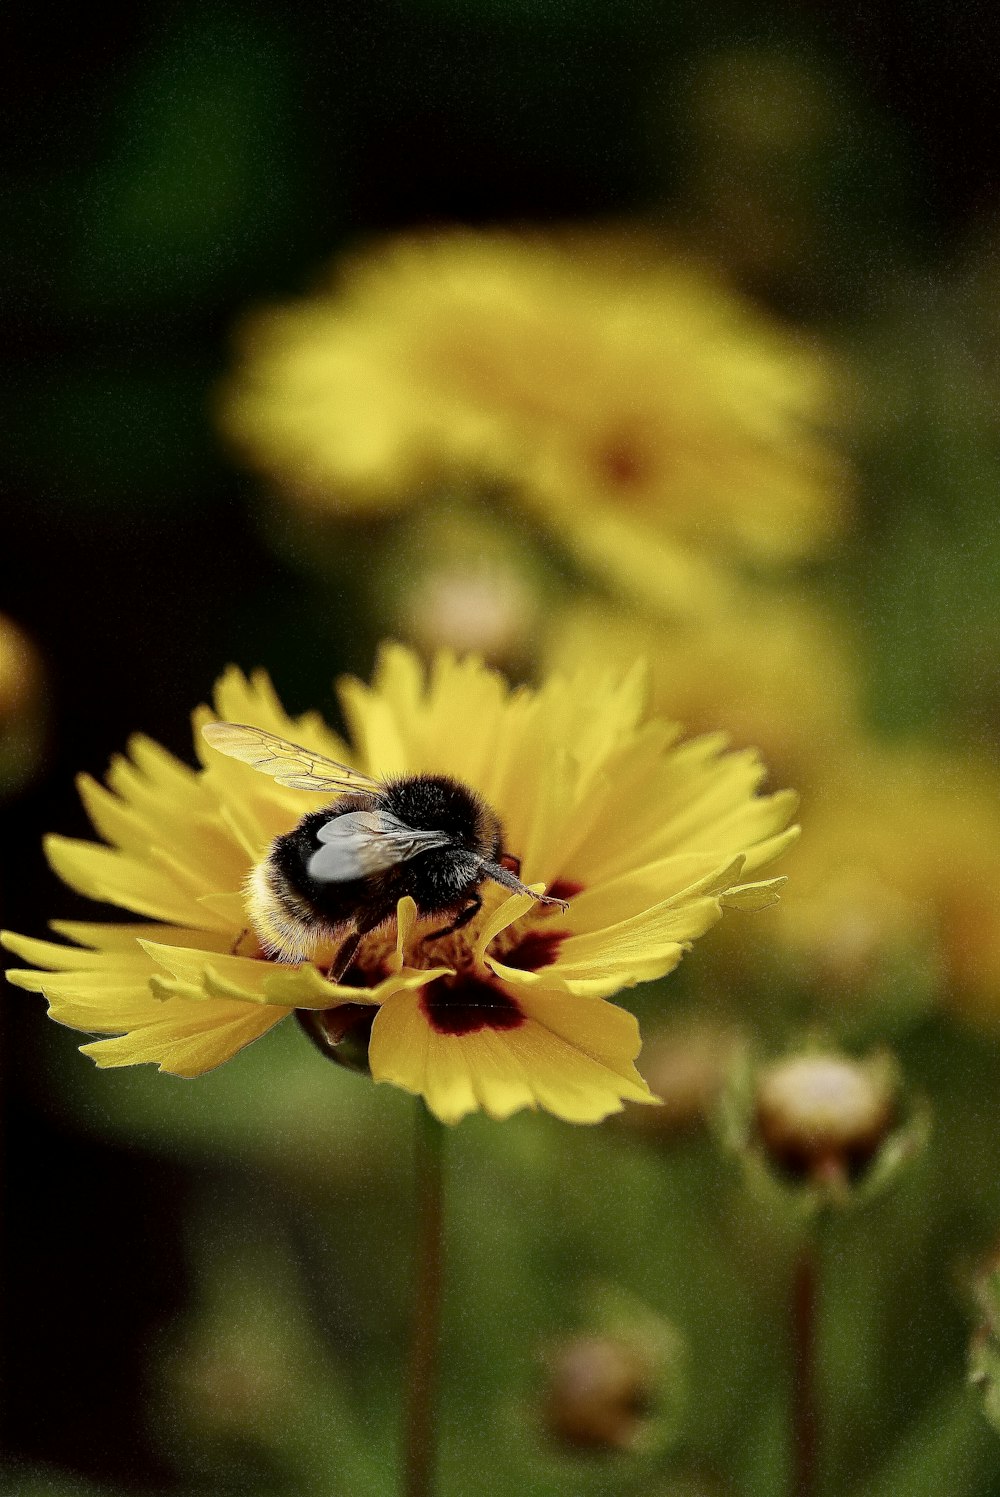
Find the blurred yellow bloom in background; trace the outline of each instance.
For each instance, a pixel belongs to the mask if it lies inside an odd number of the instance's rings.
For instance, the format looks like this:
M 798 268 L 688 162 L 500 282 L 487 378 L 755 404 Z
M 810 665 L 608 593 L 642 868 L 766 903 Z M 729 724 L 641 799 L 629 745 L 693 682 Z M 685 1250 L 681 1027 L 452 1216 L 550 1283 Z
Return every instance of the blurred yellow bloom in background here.
M 38 765 L 43 748 L 45 711 L 43 670 L 36 648 L 22 629 L 4 615 L 0 614 L 0 796 L 20 787 Z
M 935 750 L 859 742 L 852 751 L 833 758 L 823 774 L 802 792 L 810 833 L 790 863 L 790 892 L 770 926 L 775 940 L 794 958 L 809 981 L 837 985 L 846 997 L 878 976 L 880 966 L 901 958 L 916 959 L 941 1000 L 972 1018 L 1000 1019 L 1000 905 L 995 894 L 1000 880 L 1000 782 L 993 767 Z
M 454 232 L 400 238 L 340 266 L 329 286 L 297 304 L 259 313 L 244 325 L 241 360 L 220 400 L 222 425 L 244 457 L 298 502 L 341 514 L 393 510 L 451 485 L 474 483 L 496 499 L 522 507 L 591 570 L 657 605 L 705 608 L 727 591 L 719 559 L 784 564 L 828 542 L 845 520 L 845 468 L 822 429 L 836 414 L 836 384 L 827 361 L 689 262 L 637 253 L 628 238 Z
M 54 923 L 75 946 L 5 934 L 7 947 L 37 967 L 8 974 L 17 985 L 45 993 L 55 1020 L 106 1037 L 83 1047 L 103 1067 L 151 1061 L 178 1075 L 195 1076 L 227 1059 L 295 1009 L 326 1011 L 349 1003 L 373 1009 L 369 1055 L 372 1076 L 423 1095 L 436 1115 L 449 1123 L 478 1108 L 497 1118 L 537 1105 L 571 1121 L 596 1121 L 631 1100 L 653 1100 L 633 1064 L 641 1043 L 635 1018 L 605 999 L 624 988 L 665 974 L 728 905 L 753 909 L 773 902 L 778 881 L 755 881 L 756 873 L 790 842 L 794 794 L 757 794 L 765 770 L 753 752 L 724 753 L 718 735 L 678 743 L 676 727 L 644 716 L 643 674 L 552 676 L 538 691 L 512 690 L 476 660 L 439 656 L 427 679 L 412 652 L 384 649 L 373 687 L 349 679 L 340 691 L 354 746 L 341 742 L 314 713 L 294 720 L 283 711 L 266 677 L 226 672 L 214 702 L 220 718 L 258 726 L 377 776 L 432 772 L 449 774 L 482 794 L 502 818 L 506 851 L 520 858 L 523 879 L 570 901 L 565 914 L 487 883 L 481 915 L 448 938 L 422 946 L 411 901 L 401 900 L 396 928 L 366 936 L 347 981 L 338 987 L 324 973 L 335 948 L 297 966 L 234 952 L 248 923 L 243 888 L 272 841 L 317 805 L 315 795 L 285 788 L 205 746 L 195 733 L 202 768 L 193 770 L 139 736 L 109 770 L 108 789 L 82 776 L 80 792 L 105 845 L 52 836 L 47 849 L 54 869 L 76 890 L 143 916 L 148 924 Z M 201 708 L 195 728 L 214 716 Z
M 761 591 L 734 593 L 729 605 L 713 613 L 667 622 L 637 611 L 627 612 L 598 601 L 574 602 L 553 617 L 544 648 L 547 668 L 562 670 L 580 658 L 608 668 L 624 668 L 639 657 L 649 663 L 653 711 L 683 722 L 693 732 L 723 728 L 736 746 L 758 748 L 766 764 L 781 782 L 807 783 L 822 765 L 856 739 L 860 709 L 859 662 L 848 631 L 835 615 L 801 598 L 770 596 Z
M 994 892 L 1000 883 L 1000 780 L 989 764 L 924 746 L 896 745 L 875 738 L 865 720 L 863 696 L 864 662 L 851 635 L 834 614 L 806 598 L 772 596 L 761 590 L 733 594 L 732 605 L 708 616 L 669 622 L 595 602 L 573 604 L 554 618 L 545 646 L 546 667 L 557 670 L 580 658 L 610 669 L 640 657 L 650 662 L 652 708 L 699 731 L 710 723 L 724 730 L 737 746 L 756 748 L 781 781 L 797 784 L 806 836 L 788 860 L 789 885 L 774 916 L 753 928 L 752 941 L 763 945 L 810 990 L 823 989 L 827 1004 L 878 999 L 894 973 L 912 987 L 915 1005 L 929 997 L 971 1016 L 1000 1018 L 1000 909 Z M 743 963 L 746 948 L 737 945 L 731 957 Z

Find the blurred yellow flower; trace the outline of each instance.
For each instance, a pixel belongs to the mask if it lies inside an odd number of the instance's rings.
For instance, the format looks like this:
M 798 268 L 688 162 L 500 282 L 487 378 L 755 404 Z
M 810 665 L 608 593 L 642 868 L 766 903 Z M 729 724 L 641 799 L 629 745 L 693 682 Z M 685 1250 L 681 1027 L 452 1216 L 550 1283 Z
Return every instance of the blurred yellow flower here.
M 861 742 L 832 761 L 826 772 L 803 790 L 809 836 L 792 861 L 790 892 L 770 926 L 775 938 L 809 978 L 849 994 L 878 976 L 880 966 L 901 958 L 919 961 L 926 981 L 949 1005 L 973 1017 L 1000 1017 L 1000 786 L 994 768 L 925 748 L 896 747 Z
M 678 743 L 675 727 L 644 718 L 642 675 L 551 677 L 538 692 L 511 689 L 476 660 L 439 656 L 427 680 L 413 653 L 397 647 L 384 650 L 373 687 L 349 679 L 340 691 L 355 747 L 342 743 L 315 714 L 290 719 L 263 674 L 248 680 L 231 668 L 218 683 L 214 707 L 223 720 L 252 724 L 378 776 L 438 771 L 480 791 L 502 819 L 506 851 L 520 858 L 523 878 L 570 901 L 566 914 L 486 883 L 480 916 L 448 938 L 422 945 L 411 900 L 400 901 L 396 926 L 366 936 L 346 982 L 336 986 L 325 974 L 337 940 L 295 966 L 235 951 L 248 923 L 244 888 L 272 841 L 316 807 L 314 795 L 282 787 L 195 739 L 202 767 L 194 771 L 139 736 L 110 768 L 107 789 L 82 776 L 81 795 L 106 846 L 54 836 L 47 843 L 52 866 L 75 890 L 142 915 L 152 924 L 54 923 L 75 946 L 5 934 L 6 947 L 41 969 L 10 972 L 12 982 L 47 996 L 55 1020 L 109 1037 L 83 1047 L 102 1067 L 156 1061 L 162 1070 L 193 1077 L 226 1060 L 293 1010 L 327 1011 L 348 1004 L 374 1009 L 368 1057 L 373 1077 L 421 1094 L 438 1118 L 451 1122 L 478 1108 L 499 1119 L 523 1107 L 542 1107 L 570 1121 L 597 1121 L 629 1100 L 653 1099 L 633 1063 L 641 1044 L 635 1018 L 605 1000 L 623 988 L 665 974 L 728 905 L 750 909 L 773 902 L 777 881 L 756 882 L 753 875 L 792 840 L 793 794 L 757 795 L 764 768 L 753 753 L 724 754 L 718 736 Z M 205 707 L 196 714 L 196 728 L 214 716 Z
M 859 717 L 859 669 L 847 632 L 833 616 L 803 599 L 736 592 L 728 605 L 710 614 L 669 621 L 595 602 L 574 603 L 553 616 L 545 651 L 547 668 L 561 670 L 582 658 L 606 668 L 623 668 L 640 657 L 650 666 L 652 710 L 683 723 L 693 732 L 723 729 L 737 747 L 755 747 L 778 779 L 806 783 L 836 754 L 855 742 Z
M 526 508 L 589 567 L 656 604 L 703 606 L 726 590 L 713 562 L 720 556 L 768 564 L 793 559 L 828 540 L 845 519 L 844 465 L 820 432 L 833 410 L 834 388 L 828 363 L 707 275 L 684 261 L 655 258 L 607 238 L 454 231 L 397 240 L 341 266 L 331 286 L 299 304 L 257 314 L 244 327 L 242 362 L 222 394 L 222 425 L 247 459 L 298 501 L 342 513 L 394 509 L 453 482 L 470 482 Z
M 44 734 L 43 672 L 37 652 L 27 635 L 7 617 L 0 613 L 0 795 L 15 790 L 30 776 L 40 759 Z

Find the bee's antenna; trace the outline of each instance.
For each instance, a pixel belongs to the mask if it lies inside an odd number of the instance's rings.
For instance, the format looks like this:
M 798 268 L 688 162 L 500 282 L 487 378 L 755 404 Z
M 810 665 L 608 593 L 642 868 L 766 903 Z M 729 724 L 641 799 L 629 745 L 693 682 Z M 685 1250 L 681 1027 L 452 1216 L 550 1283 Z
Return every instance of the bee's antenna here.
M 557 905 L 564 911 L 569 909 L 569 901 L 544 894 L 537 894 L 509 870 L 498 863 L 483 858 L 480 865 L 484 875 L 513 892 L 528 895 L 539 902 Z

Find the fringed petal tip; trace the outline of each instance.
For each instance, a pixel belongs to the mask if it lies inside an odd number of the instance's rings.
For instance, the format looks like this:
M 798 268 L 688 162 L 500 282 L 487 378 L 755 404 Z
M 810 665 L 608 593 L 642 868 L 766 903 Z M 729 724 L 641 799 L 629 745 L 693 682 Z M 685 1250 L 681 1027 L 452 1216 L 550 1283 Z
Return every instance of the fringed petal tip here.
M 781 888 L 787 883 L 787 877 L 781 876 L 769 880 L 741 885 L 720 895 L 720 903 L 725 908 L 748 912 L 757 912 L 768 908 L 778 903 Z

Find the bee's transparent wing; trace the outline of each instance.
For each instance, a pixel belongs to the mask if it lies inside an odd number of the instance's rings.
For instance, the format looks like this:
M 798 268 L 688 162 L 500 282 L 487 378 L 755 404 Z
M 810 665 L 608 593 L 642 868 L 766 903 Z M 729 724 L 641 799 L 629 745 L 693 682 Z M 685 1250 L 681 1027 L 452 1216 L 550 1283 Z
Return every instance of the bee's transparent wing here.
M 433 848 L 450 845 L 452 838 L 443 831 L 411 829 L 385 809 L 348 812 L 334 817 L 318 830 L 317 835 L 322 845 L 310 858 L 307 867 L 308 875 L 318 881 L 335 883 L 346 882 L 385 870 Z
M 381 791 L 382 783 L 364 774 L 261 729 L 246 725 L 223 722 L 212 722 L 202 726 L 203 737 L 219 752 L 250 765 L 287 788 L 326 792 L 343 792 L 353 790 Z

